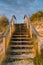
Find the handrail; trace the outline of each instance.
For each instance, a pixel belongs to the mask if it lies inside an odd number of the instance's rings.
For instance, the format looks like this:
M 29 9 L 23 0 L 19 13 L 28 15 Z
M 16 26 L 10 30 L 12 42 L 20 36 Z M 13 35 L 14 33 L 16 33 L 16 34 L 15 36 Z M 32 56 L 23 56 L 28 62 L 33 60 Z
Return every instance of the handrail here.
M 37 38 L 37 51 L 39 55 L 41 54 L 40 43 L 40 37 L 43 37 L 43 36 L 41 36 L 35 28 L 33 24 L 31 22 L 29 18 L 28 17 L 28 22 L 31 26 L 33 31 L 35 34 Z M 35 51 L 36 51 L 36 50 L 35 49 Z
M 14 17 L 12 17 L 11 21 L 8 26 L 4 34 L 0 34 L 0 40 L 2 40 L 2 50 L 3 48 L 2 53 L 3 54 L 1 63 L 2 63 L 2 62 L 6 55 L 6 52 L 9 46 L 9 42 L 11 38 L 12 34 L 14 30 Z M 1 64 L 0 64 L 0 65 L 1 65 Z
M 0 39 L 7 36 L 8 33 L 11 25 L 13 19 L 11 19 L 11 22 L 9 24 L 7 29 L 4 34 L 0 34 Z
M 10 22 L 6 31 L 3 36 L 4 37 L 6 37 L 8 33 L 12 22 Z
M 10 27 L 11 23 L 10 25 L 11 22 L 10 22 L 7 29 L 4 34 L 0 34 L 0 39 L 4 37 L 6 37 L 7 33 L 8 34 Z
M 29 18 L 29 21 L 28 21 L 31 26 L 32 26 L 32 30 L 34 31 L 35 35 L 42 37 L 43 37 L 43 36 L 41 36 L 35 28 L 33 24 L 31 22 Z

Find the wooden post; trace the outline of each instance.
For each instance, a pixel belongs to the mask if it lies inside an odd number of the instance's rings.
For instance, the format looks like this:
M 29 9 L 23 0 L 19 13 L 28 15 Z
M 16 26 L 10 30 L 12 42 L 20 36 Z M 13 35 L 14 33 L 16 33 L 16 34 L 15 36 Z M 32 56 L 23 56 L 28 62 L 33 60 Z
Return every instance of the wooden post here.
M 28 21 L 28 17 L 25 17 L 24 22 L 25 25 L 26 23 L 27 29 L 29 28 L 28 24 L 29 26 Z
M 32 28 L 30 24 L 30 38 L 32 38 Z
M 13 32 L 14 21 L 14 17 L 12 20 L 12 30 Z
M 14 19 L 12 19 L 12 28 L 14 24 Z
M 15 32 L 15 30 L 14 19 L 14 17 L 12 17 L 12 33 L 14 29 Z
M 39 56 L 41 53 L 41 49 L 40 45 L 41 47 L 40 38 L 41 37 L 37 36 L 37 40 L 38 40 L 37 46 L 39 48 L 37 48 Z
M 6 40 L 4 36 L 3 38 L 3 54 L 5 57 L 6 51 L 6 43 L 5 45 L 6 41 L 5 43 Z
M 10 27 L 10 38 L 11 36 L 12 32 L 11 29 L 11 25 Z
M 29 30 L 29 26 L 30 26 L 30 38 L 32 38 L 32 29 L 31 25 L 29 25 L 29 21 L 28 17 L 25 17 L 24 22 L 26 25 L 28 30 Z

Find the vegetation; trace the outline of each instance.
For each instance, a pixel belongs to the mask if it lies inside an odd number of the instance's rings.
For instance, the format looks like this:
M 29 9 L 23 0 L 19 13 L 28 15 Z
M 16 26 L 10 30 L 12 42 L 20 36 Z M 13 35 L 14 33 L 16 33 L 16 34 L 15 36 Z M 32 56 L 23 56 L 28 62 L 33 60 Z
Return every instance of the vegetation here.
M 41 49 L 41 55 L 43 59 L 43 49 Z
M 43 21 L 43 12 L 41 11 L 36 12 L 38 13 L 33 14 L 30 18 L 30 20 L 31 20 L 33 24 L 34 22 L 37 26 L 37 21 L 39 23 L 40 21 L 42 24 Z M 34 59 L 34 61 L 35 65 L 43 65 L 43 49 L 41 49 L 41 55 L 37 55 L 36 56 Z M 33 37 L 36 37 L 34 34 L 33 32 Z M 37 54 L 37 52 L 35 53 Z M 41 20 L 42 20 L 42 21 L 41 21 Z
M 0 19 L 0 33 L 4 33 L 9 23 L 9 21 L 7 17 L 5 16 L 1 16 Z
M 34 64 L 37 65 L 43 65 L 43 60 L 41 55 L 39 55 L 35 57 L 34 60 Z
M 31 15 L 30 19 L 32 22 L 39 20 L 38 21 L 42 20 L 40 19 L 43 18 L 43 12 L 41 11 L 36 12 L 38 13 L 32 14 L 32 17 Z

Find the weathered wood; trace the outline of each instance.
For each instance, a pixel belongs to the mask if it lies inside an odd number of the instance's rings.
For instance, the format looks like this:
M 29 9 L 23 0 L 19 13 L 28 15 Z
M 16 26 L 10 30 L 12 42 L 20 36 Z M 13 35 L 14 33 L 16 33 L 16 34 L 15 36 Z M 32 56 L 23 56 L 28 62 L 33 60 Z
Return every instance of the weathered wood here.
M 26 23 L 27 29 L 29 28 L 28 23 L 28 17 L 25 17 L 24 22 L 25 25 Z
M 30 38 L 32 38 L 32 28 L 30 24 Z
M 37 36 L 37 48 L 39 56 L 41 53 L 41 47 L 40 38 L 41 37 Z
M 3 37 L 3 55 L 5 55 L 6 51 L 6 39 L 7 38 Z

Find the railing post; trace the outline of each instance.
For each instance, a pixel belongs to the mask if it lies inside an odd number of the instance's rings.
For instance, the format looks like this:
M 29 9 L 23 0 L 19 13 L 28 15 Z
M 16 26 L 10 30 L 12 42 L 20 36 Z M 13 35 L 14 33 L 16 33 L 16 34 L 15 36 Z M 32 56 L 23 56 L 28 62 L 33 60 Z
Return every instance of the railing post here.
M 38 53 L 40 56 L 41 52 L 41 47 L 40 38 L 41 37 L 37 36 L 37 42 L 38 40 L 37 47 Z
M 14 29 L 15 31 L 14 19 L 15 19 L 13 15 L 12 20 L 12 24 L 11 22 L 12 26 L 12 33 Z
M 32 26 L 30 24 L 30 38 L 32 38 Z
M 6 49 L 6 44 L 5 46 L 6 40 L 4 36 L 3 39 L 3 53 L 5 57 Z
M 32 27 L 29 23 L 29 18 L 26 16 L 24 16 L 24 23 L 26 24 L 28 31 L 29 29 L 29 25 L 30 27 L 30 38 L 32 38 Z
M 10 38 L 12 33 L 11 29 L 12 29 L 10 25 Z
M 24 16 L 24 24 L 26 24 L 28 30 L 29 27 L 28 18 L 27 16 Z
M 12 19 L 12 30 L 13 32 L 14 21 L 14 16 Z
M 14 18 L 12 18 L 12 28 L 14 24 Z

